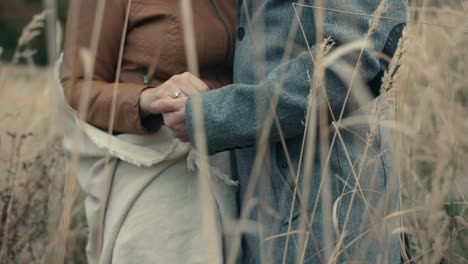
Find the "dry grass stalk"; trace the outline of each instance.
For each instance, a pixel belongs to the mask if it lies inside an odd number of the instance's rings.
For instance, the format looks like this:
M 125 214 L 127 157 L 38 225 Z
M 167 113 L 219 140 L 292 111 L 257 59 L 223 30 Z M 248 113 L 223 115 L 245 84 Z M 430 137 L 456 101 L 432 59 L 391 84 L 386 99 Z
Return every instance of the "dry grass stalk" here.
M 208 153 L 206 141 L 206 135 L 202 110 L 201 97 L 197 95 L 192 97 L 192 107 L 193 117 L 196 121 L 194 125 L 195 137 L 195 145 L 197 146 L 198 164 L 198 191 L 200 194 L 200 201 L 202 212 L 202 221 L 203 239 L 206 263 L 219 263 L 222 259 L 222 255 L 217 244 L 217 234 L 220 230 L 213 230 L 213 227 L 216 226 L 215 219 L 216 215 L 214 198 L 211 196 L 210 183 L 211 174 L 208 162 Z M 188 71 L 199 77 L 199 70 L 196 49 L 196 44 L 192 5 L 190 0 L 180 0 L 181 8 L 183 29 L 184 33 L 185 51 L 187 55 L 187 59 Z
M 468 169 L 465 161 L 468 157 L 468 126 L 465 119 L 468 112 L 467 94 L 468 88 L 466 76 L 468 76 L 467 68 L 468 56 L 466 49 L 468 42 L 465 34 L 467 18 L 463 13 L 445 8 L 435 11 L 426 12 L 422 8 L 420 16 L 440 24 L 461 26 L 451 30 L 444 30 L 428 26 L 410 25 L 404 37 L 405 45 L 396 79 L 391 91 L 396 105 L 396 128 L 398 132 L 396 159 L 399 164 L 394 168 L 400 176 L 403 188 L 403 210 L 411 210 L 415 208 L 425 208 L 406 215 L 405 220 L 412 237 L 412 243 L 416 253 L 413 257 L 420 263 L 437 263 L 442 259 L 448 263 L 467 263 L 468 257 L 464 249 L 468 248 L 467 240 L 468 230 L 461 222 L 466 222 L 467 216 L 466 192 L 468 184 L 466 176 Z M 399 129 L 399 126 L 409 128 L 411 134 Z

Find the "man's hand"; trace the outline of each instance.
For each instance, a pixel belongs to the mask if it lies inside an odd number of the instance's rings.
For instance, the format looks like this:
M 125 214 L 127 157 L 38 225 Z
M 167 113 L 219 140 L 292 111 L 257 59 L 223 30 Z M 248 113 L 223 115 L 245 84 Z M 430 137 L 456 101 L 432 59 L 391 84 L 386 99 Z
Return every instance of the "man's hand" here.
M 189 96 L 192 94 L 200 92 L 208 91 L 209 87 L 202 81 L 190 73 L 186 72 L 181 74 L 172 76 L 169 80 L 158 86 L 159 87 L 145 89 L 140 95 L 140 108 L 144 117 L 152 113 L 156 114 L 163 113 L 156 111 L 152 111 L 151 104 L 155 101 L 162 99 L 167 99 L 176 97 L 180 98 Z
M 173 131 L 175 137 L 179 138 L 182 142 L 189 142 L 190 140 L 186 127 L 185 122 L 185 105 L 188 97 L 181 97 L 174 99 L 161 99 L 152 103 L 151 106 L 151 111 L 154 113 L 163 113 L 164 123 L 167 127 Z

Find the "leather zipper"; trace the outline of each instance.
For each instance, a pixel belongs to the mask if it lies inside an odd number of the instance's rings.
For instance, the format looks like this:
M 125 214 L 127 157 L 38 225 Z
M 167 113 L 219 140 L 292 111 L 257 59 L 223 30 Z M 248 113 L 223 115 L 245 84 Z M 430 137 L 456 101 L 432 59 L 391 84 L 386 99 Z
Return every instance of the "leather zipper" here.
M 219 10 L 216 4 L 216 2 L 215 0 L 211 0 L 212 5 L 217 17 L 222 23 L 225 29 L 227 37 L 227 47 L 225 57 L 226 61 L 228 59 L 231 53 L 232 45 L 231 33 L 228 26 L 226 22 L 221 15 Z
M 146 68 L 143 73 L 143 81 L 145 85 L 149 85 L 150 83 L 148 71 Z

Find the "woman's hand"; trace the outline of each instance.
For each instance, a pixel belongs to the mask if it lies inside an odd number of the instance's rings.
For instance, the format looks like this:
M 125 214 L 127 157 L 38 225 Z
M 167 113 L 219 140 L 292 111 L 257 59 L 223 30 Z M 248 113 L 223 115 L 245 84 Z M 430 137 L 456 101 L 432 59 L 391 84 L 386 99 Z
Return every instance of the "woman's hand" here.
M 165 99 L 187 97 L 195 93 L 207 91 L 209 90 L 209 87 L 202 81 L 190 73 L 186 72 L 181 74 L 172 76 L 169 80 L 158 86 L 153 88 L 149 88 L 142 91 L 139 102 L 142 115 L 144 117 L 152 113 L 151 104 L 156 101 L 161 99 Z
M 186 72 L 181 74 L 172 76 L 168 81 L 163 84 L 168 86 L 171 88 L 166 88 L 172 91 L 180 91 L 187 96 L 197 93 L 201 92 L 205 92 L 209 90 L 209 87 L 205 83 L 195 76 L 188 72 Z
M 160 85 L 160 86 L 143 90 L 140 95 L 139 101 L 141 118 L 143 119 L 144 118 L 151 114 L 150 107 L 152 103 L 153 102 L 160 99 L 171 98 L 168 96 L 169 92 L 162 89 L 160 89 L 164 84 Z

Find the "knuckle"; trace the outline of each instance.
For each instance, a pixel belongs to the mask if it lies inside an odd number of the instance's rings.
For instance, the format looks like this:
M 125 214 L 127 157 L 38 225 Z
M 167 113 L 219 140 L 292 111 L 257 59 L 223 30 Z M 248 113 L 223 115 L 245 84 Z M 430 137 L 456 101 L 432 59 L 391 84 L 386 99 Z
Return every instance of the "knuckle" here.
M 181 81 L 181 77 L 179 75 L 176 75 L 172 76 L 169 80 L 169 82 L 172 86 L 175 85 Z
M 164 90 L 160 91 L 162 94 L 166 94 L 171 91 L 173 90 L 175 85 L 173 80 L 168 80 L 166 83 L 165 88 L 164 86 Z
M 159 87 L 161 89 L 158 89 L 158 94 L 162 94 L 166 92 L 165 91 L 169 90 L 172 87 L 171 80 L 168 80 L 165 82 Z

